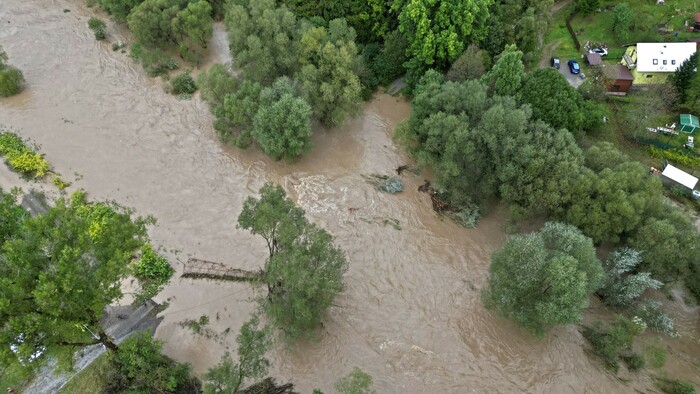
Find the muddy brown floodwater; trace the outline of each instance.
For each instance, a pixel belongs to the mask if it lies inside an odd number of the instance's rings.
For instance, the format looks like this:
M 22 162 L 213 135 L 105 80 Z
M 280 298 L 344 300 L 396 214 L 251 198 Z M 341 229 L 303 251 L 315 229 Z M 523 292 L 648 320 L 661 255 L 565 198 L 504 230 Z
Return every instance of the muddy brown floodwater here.
M 85 24 L 94 11 L 84 8 L 82 1 L 3 0 L 0 5 L 0 41 L 14 65 L 23 70 L 29 87 L 18 96 L 0 101 L 0 122 L 36 142 L 59 173 L 98 199 L 113 199 L 159 219 L 151 234 L 155 243 L 164 247 L 179 271 L 189 255 L 253 270 L 263 263 L 266 250 L 261 240 L 234 227 L 244 199 L 255 193 L 266 180 L 281 183 L 312 220 L 333 234 L 350 259 L 346 291 L 338 297 L 316 340 L 288 346 L 278 343 L 270 353 L 273 375 L 307 393 L 316 387 L 333 393 L 333 382 L 357 366 L 373 375 L 379 393 L 566 392 L 630 392 L 651 387 L 644 375 L 626 384 L 609 374 L 583 352 L 583 340 L 575 327 L 558 328 L 542 340 L 535 340 L 508 321 L 496 317 L 481 306 L 480 291 L 487 279 L 489 253 L 504 243 L 503 216 L 496 212 L 483 219 L 478 229 L 468 230 L 434 216 L 427 196 L 415 191 L 423 179 L 405 176 L 406 192 L 395 196 L 378 193 L 360 175 L 374 173 L 388 174 L 409 160 L 389 138 L 396 124 L 410 114 L 407 102 L 385 95 L 377 95 L 358 117 L 337 130 L 317 130 L 312 152 L 294 164 L 272 161 L 254 149 L 244 151 L 220 145 L 211 128 L 212 119 L 206 105 L 198 97 L 184 102 L 164 93 L 160 82 L 149 77 L 123 53 L 112 51 L 109 43 L 96 42 Z M 235 352 L 235 335 L 254 308 L 256 293 L 244 284 L 179 279 L 178 274 L 157 300 L 170 302 L 156 336 L 165 341 L 165 352 L 177 360 L 190 362 L 199 374 L 217 362 L 228 346 Z M 203 315 L 211 317 L 209 327 L 218 337 L 197 336 L 177 323 Z M 217 26 L 214 61 L 227 61 L 225 33 Z M 692 357 L 677 361 L 685 367 L 685 379 L 700 382 Z M 692 342 L 697 345 L 697 310 L 685 312 Z M 123 29 L 109 28 L 110 39 L 130 39 Z M 384 223 L 386 219 L 398 219 L 401 230 Z

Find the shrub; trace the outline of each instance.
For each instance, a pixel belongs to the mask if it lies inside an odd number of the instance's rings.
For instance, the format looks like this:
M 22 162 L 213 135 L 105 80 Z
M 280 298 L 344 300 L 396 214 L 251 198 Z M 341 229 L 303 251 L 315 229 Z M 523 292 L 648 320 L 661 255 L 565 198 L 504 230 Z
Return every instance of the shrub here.
M 169 280 L 175 271 L 170 265 L 166 258 L 162 257 L 154 250 L 150 244 L 146 244 L 141 248 L 142 252 L 141 256 L 133 265 L 133 272 L 135 277 L 140 281 L 143 291 L 136 297 L 138 301 L 148 299 L 156 295 Z
M 691 383 L 679 380 L 674 380 L 660 379 L 657 383 L 659 388 L 666 394 L 695 394 L 696 392 L 693 384 Z
M 663 159 L 666 159 L 675 163 L 678 164 L 690 167 L 700 166 L 700 157 L 694 157 L 690 156 L 681 150 L 679 149 L 668 149 L 664 150 L 653 146 L 649 146 L 649 151 L 652 157 Z
M 10 66 L 6 66 L 3 70 L 0 66 L 0 97 L 8 97 L 16 94 L 22 91 L 23 87 L 24 79 L 22 72 L 18 69 L 14 67 Z
M 646 348 L 644 352 L 645 355 L 649 364 L 653 368 L 660 368 L 664 366 L 667 357 L 667 353 L 664 349 L 653 346 L 649 346 L 651 347 Z
M 131 57 L 140 61 L 146 72 L 151 76 L 159 76 L 168 77 L 168 71 L 176 70 L 180 66 L 160 49 L 149 49 L 138 43 L 136 43 L 131 46 L 130 53 Z
M 636 319 L 630 320 L 622 316 L 618 316 L 614 323 L 607 330 L 603 328 L 600 322 L 596 322 L 591 326 L 583 328 L 582 334 L 591 344 L 594 352 L 603 360 L 606 367 L 616 372 L 619 367 L 618 360 L 621 351 L 631 348 L 635 336 L 643 332 L 645 326 L 640 320 Z
M 105 22 L 100 19 L 93 17 L 91 17 L 88 22 L 88 26 L 94 33 L 96 40 L 104 40 L 106 37 L 105 29 L 106 25 Z
M 177 76 L 172 79 L 170 83 L 172 90 L 172 94 L 178 95 L 181 94 L 192 94 L 198 89 L 194 80 L 187 72 L 183 72 Z
M 661 311 L 661 302 L 649 300 L 640 305 L 636 312 L 637 316 L 642 319 L 649 328 L 653 330 L 673 337 L 679 336 L 674 327 L 674 320 L 669 316 Z
M 201 384 L 196 378 L 190 377 L 190 365 L 182 363 L 178 363 L 161 354 L 162 342 L 156 340 L 148 333 L 143 332 L 132 335 L 123 342 L 115 353 L 111 354 L 111 369 L 105 385 L 105 392 L 110 393 L 134 392 L 132 393 L 200 392 Z
M 622 358 L 625 363 L 630 371 L 637 371 L 641 369 L 645 366 L 645 361 L 643 357 L 635 353 L 628 356 L 623 356 Z
M 599 291 L 606 304 L 616 307 L 623 308 L 629 308 L 635 305 L 642 293 L 648 289 L 659 289 L 664 283 L 652 278 L 648 272 L 639 272 L 637 269 L 642 260 L 641 254 L 637 251 L 631 248 L 623 247 L 612 251 L 603 266 L 606 273 L 606 278 L 603 286 Z
M 53 184 L 61 190 L 63 190 L 68 187 L 71 186 L 72 183 L 64 180 L 60 177 L 59 176 L 55 176 L 53 179 Z
M 5 157 L 8 163 L 14 170 L 27 177 L 42 178 L 49 170 L 49 165 L 42 155 L 29 148 L 17 134 L 7 131 L 2 131 L 0 134 L 0 154 Z

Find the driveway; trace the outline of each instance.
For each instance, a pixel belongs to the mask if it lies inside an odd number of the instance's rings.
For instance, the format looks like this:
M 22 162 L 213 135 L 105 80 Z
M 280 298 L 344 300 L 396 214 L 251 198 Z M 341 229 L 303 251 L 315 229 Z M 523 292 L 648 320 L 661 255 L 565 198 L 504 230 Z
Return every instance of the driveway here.
M 576 88 L 582 84 L 586 79 L 582 79 L 577 73 L 576 75 L 571 73 L 566 62 L 570 59 L 561 59 L 561 66 L 559 70 L 560 74 L 562 74 L 572 87 Z M 581 62 L 579 60 L 579 66 L 581 66 Z

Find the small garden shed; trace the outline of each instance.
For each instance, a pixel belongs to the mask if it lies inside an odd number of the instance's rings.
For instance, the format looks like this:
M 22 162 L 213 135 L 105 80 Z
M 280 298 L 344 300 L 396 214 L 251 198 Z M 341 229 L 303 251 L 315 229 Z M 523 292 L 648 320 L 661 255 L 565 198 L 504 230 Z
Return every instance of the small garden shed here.
M 698 121 L 698 117 L 690 114 L 680 114 L 680 127 L 681 131 L 688 133 L 693 133 L 700 127 L 700 123 Z

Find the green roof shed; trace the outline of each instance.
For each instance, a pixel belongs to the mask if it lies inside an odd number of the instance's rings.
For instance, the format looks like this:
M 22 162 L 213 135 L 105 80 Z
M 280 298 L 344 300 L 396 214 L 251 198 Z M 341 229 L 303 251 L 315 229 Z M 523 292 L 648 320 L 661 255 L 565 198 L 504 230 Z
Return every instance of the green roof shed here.
M 680 114 L 680 126 L 681 131 L 688 133 L 693 133 L 700 127 L 700 123 L 698 121 L 698 117 L 690 114 Z

